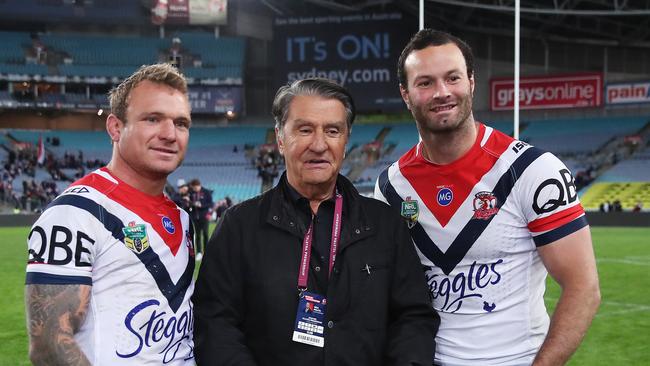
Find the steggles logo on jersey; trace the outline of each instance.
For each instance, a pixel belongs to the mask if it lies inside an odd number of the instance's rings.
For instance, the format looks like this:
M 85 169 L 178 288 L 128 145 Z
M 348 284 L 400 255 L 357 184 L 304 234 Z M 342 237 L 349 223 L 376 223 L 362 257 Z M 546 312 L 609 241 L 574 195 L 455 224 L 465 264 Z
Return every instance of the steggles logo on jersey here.
M 475 199 L 474 197 L 473 204 L 474 212 L 473 219 L 481 219 L 486 220 L 496 214 L 500 210 L 497 206 L 497 199 L 495 195 L 491 192 L 486 191 L 482 191 L 475 194 Z
M 186 341 L 192 333 L 194 322 L 191 308 L 179 314 L 170 315 L 160 306 L 160 302 L 155 299 L 150 299 L 139 304 L 128 312 L 123 322 L 125 326 L 132 335 L 130 344 L 132 348 L 125 352 L 116 351 L 116 355 L 122 358 L 133 358 L 142 352 L 144 348 L 154 347 L 158 343 L 164 343 L 166 347 L 161 351 L 162 357 L 162 364 L 166 364 L 181 358 L 186 360 L 193 357 L 193 350 Z
M 162 221 L 162 225 L 166 231 L 170 234 L 174 234 L 175 230 L 175 227 L 171 219 L 166 216 L 162 216 L 161 221 Z
M 430 292 L 436 309 L 445 312 L 454 313 L 461 309 L 464 300 L 471 298 L 479 298 L 483 299 L 483 294 L 479 291 L 489 286 L 493 286 L 499 283 L 502 277 L 497 267 L 504 262 L 501 258 L 493 263 L 478 264 L 476 260 L 470 265 L 467 273 L 461 271 L 453 276 L 448 276 L 441 273 L 434 267 L 426 267 L 425 274 Z M 491 312 L 496 308 L 497 304 L 483 301 L 483 310 L 487 312 Z
M 452 202 L 453 198 L 453 192 L 449 187 L 441 186 L 440 186 L 436 196 L 437 201 L 439 205 L 443 206 L 447 206 Z
M 411 196 L 407 196 L 405 200 L 401 202 L 401 216 L 407 220 L 408 227 L 411 228 L 417 223 L 419 212 L 418 202 L 415 200 L 411 200 Z
M 133 220 L 127 225 L 129 226 L 123 228 L 122 230 L 125 236 L 124 240 L 125 246 L 134 252 L 140 254 L 149 248 L 149 242 L 148 237 L 146 231 L 146 224 L 136 224 Z

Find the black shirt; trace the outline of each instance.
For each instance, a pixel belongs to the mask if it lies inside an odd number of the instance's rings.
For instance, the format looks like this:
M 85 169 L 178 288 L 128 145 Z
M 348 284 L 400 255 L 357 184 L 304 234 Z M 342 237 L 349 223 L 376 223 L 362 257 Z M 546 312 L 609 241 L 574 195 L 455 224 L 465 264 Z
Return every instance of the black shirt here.
M 318 288 L 309 290 L 326 296 L 327 290 L 330 252 L 335 201 L 334 196 L 320 203 L 316 215 L 312 215 L 312 211 L 308 199 L 302 196 L 286 181 L 287 192 L 291 202 L 300 216 L 296 219 L 304 229 L 304 233 L 306 233 L 312 220 L 314 224 L 310 265 L 311 270 L 309 275 L 315 277 Z

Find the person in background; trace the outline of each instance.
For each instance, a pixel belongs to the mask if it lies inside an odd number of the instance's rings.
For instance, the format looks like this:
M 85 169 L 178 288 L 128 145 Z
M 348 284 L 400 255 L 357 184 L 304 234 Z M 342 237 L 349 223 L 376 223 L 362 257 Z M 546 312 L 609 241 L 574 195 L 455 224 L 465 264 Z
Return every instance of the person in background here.
M 177 191 L 173 195 L 173 200 L 176 204 L 187 212 L 190 212 L 191 205 L 190 198 L 189 185 L 183 179 L 179 179 L 177 183 Z
M 208 241 L 209 233 L 209 222 L 211 215 L 211 210 L 213 206 L 212 191 L 202 187 L 200 180 L 195 178 L 189 184 L 190 213 L 196 230 L 196 260 L 201 260 Z

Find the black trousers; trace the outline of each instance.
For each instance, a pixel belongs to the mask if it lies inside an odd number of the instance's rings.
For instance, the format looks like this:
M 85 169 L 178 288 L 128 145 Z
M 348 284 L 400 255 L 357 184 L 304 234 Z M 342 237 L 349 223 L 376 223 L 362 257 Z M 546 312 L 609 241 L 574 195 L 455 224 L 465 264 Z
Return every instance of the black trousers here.
M 208 220 L 204 219 L 195 220 L 194 224 L 196 232 L 195 239 L 196 237 L 195 247 L 196 253 L 204 253 L 205 247 L 207 245 L 208 239 L 209 224 Z

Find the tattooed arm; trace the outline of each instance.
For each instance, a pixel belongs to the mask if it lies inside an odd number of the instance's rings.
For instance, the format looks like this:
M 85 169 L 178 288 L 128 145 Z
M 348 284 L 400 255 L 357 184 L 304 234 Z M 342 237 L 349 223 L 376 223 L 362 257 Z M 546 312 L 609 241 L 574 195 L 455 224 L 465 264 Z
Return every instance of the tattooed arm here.
M 35 365 L 90 365 L 89 361 L 74 339 L 74 335 L 79 329 L 86 316 L 90 300 L 91 286 L 85 285 L 40 285 L 31 284 L 26 286 L 25 296 L 28 332 L 30 341 L 29 350 L 30 361 Z

